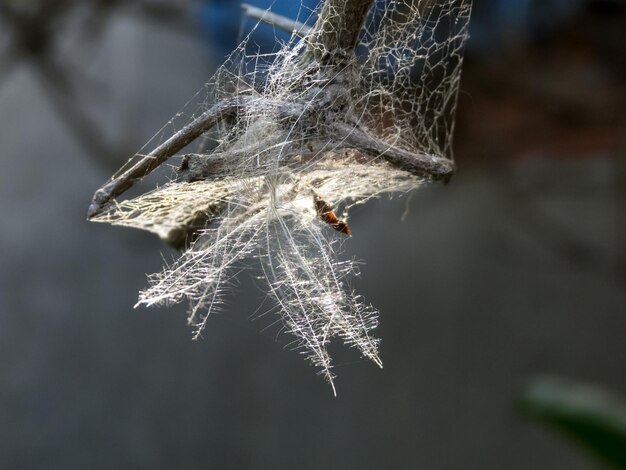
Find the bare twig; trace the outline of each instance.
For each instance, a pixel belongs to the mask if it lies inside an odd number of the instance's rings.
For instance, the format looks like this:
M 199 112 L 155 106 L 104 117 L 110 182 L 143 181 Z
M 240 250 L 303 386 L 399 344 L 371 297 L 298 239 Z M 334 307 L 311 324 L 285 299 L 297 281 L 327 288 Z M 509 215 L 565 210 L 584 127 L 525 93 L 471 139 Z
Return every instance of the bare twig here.
M 241 6 L 246 16 L 265 22 L 287 32 L 303 37 L 309 34 L 313 30 L 310 26 L 264 9 L 243 3 Z
M 336 129 L 341 135 L 344 144 L 364 153 L 382 157 L 396 168 L 408 172 L 417 176 L 446 181 L 450 179 L 454 171 L 454 164 L 450 159 L 433 156 L 425 153 L 415 153 L 398 147 L 350 124 L 344 123 L 336 123 Z
M 134 165 L 96 191 L 88 211 L 88 218 L 92 218 L 103 211 L 106 206 L 111 200 L 124 192 L 135 184 L 135 182 L 146 176 L 176 153 L 224 119 L 237 113 L 238 109 L 243 106 L 249 97 L 237 97 L 217 103 L 200 116 L 157 147 L 147 155 L 143 157 Z
M 257 98 L 250 96 L 237 96 L 218 102 L 204 113 L 146 155 L 140 155 L 139 161 L 129 168 L 113 178 L 95 193 L 88 211 L 88 219 L 102 212 L 110 201 L 130 188 L 138 181 L 147 175 L 171 157 L 223 120 L 237 115 L 245 110 L 250 103 Z M 296 104 L 286 103 L 273 103 L 278 118 L 297 118 L 302 112 L 302 107 Z
M 356 151 L 362 154 L 383 158 L 394 167 L 420 177 L 436 180 L 447 181 L 452 175 L 454 171 L 454 163 L 446 158 L 437 157 L 424 153 L 416 153 L 400 148 L 362 130 L 346 124 L 337 125 L 338 137 L 325 139 L 325 146 L 331 154 L 345 153 L 351 151 Z M 204 155 L 190 154 L 186 155 L 178 172 L 177 180 L 188 182 L 221 178 L 229 175 L 228 161 L 237 161 L 246 156 L 250 157 L 256 154 L 262 154 L 269 149 L 241 149 L 214 153 L 208 158 Z M 314 161 L 322 159 L 324 150 L 309 152 L 293 149 L 282 154 L 279 162 L 275 162 L 282 168 L 293 170 L 309 165 Z M 251 177 L 262 173 L 263 168 L 255 167 L 248 170 Z M 266 171 L 276 171 L 276 167 L 272 165 Z

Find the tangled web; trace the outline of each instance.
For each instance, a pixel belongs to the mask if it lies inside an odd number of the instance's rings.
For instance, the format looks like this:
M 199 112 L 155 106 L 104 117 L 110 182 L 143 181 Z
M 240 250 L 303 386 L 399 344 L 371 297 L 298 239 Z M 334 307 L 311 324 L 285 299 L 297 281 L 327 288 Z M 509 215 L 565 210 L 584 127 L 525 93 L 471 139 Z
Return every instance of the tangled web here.
M 255 29 L 269 27 L 264 22 L 291 32 L 275 53 L 252 53 L 252 36 L 247 37 L 203 89 L 201 106 L 184 109 L 149 143 L 155 149 L 135 156 L 95 194 L 89 216 L 93 220 L 152 231 L 184 252 L 174 263 L 149 278 L 149 286 L 140 293 L 138 305 L 173 304 L 186 299 L 190 303 L 189 322 L 200 336 L 210 314 L 220 307 L 224 293 L 243 259 L 258 259 L 271 298 L 287 333 L 293 334 L 293 345 L 310 360 L 333 387 L 333 366 L 326 347 L 335 337 L 381 366 L 374 330 L 379 312 L 351 290 L 350 279 L 356 272 L 356 262 L 338 257 L 341 242 L 350 232 L 347 221 L 349 208 L 380 195 L 408 191 L 431 180 L 446 180 L 453 172 L 451 137 L 471 0 L 325 0 L 316 11 L 301 10 L 302 23 L 263 12 Z M 173 178 L 163 186 L 133 199 L 117 202 L 116 197 L 169 158 L 193 143 L 196 150 L 183 156 Z M 254 17 L 256 10 L 249 6 L 248 13 Z

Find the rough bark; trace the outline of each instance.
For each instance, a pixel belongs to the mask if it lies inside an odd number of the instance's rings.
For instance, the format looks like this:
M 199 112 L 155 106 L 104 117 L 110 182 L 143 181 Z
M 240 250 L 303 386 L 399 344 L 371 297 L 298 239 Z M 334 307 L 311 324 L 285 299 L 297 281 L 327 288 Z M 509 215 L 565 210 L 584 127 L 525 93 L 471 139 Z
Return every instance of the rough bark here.
M 333 56 L 346 52 L 352 53 L 356 47 L 362 27 L 373 0 L 326 0 L 313 30 L 305 39 L 307 43 L 307 51 L 305 55 L 308 59 L 326 62 Z

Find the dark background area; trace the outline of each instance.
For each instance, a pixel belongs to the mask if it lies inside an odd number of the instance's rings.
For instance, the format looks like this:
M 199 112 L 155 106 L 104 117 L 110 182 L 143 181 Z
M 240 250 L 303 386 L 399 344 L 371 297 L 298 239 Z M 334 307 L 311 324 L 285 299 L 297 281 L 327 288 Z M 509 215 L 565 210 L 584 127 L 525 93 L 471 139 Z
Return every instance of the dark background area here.
M 56 468 L 411 469 L 505 468 L 510 469 L 592 469 L 595 462 L 514 411 L 513 403 L 528 379 L 545 373 L 593 383 L 626 395 L 626 9 L 623 1 L 476 0 L 460 99 L 456 141 L 457 174 L 449 186 L 430 186 L 407 197 L 373 201 L 353 212 L 350 222 L 354 236 L 345 244 L 346 254 L 366 262 L 355 287 L 381 311 L 382 370 L 337 347 L 338 398 L 296 352 L 285 349 L 289 339 L 266 327 L 271 320 L 251 320 L 264 295 L 248 276 L 242 276 L 225 313 L 212 317 L 201 341 L 192 342 L 183 307 L 132 310 L 139 290 L 146 285 L 145 274 L 157 271 L 172 252 L 151 234 L 86 222 L 86 210 L 94 190 L 171 118 L 204 83 L 252 22 L 242 20 L 237 1 L 0 1 L 0 469 Z M 274 10 L 295 17 L 294 1 L 275 1 Z M 267 41 L 275 36 L 268 25 Z

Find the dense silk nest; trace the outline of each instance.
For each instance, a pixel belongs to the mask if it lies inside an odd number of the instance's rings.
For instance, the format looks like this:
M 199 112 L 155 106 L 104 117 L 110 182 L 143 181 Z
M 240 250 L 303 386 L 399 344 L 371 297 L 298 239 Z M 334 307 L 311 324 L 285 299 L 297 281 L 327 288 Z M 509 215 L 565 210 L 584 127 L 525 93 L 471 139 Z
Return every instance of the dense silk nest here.
M 295 336 L 294 343 L 333 385 L 334 374 L 326 346 L 336 337 L 379 365 L 378 340 L 372 336 L 379 313 L 351 290 L 349 280 L 356 272 L 356 263 L 339 257 L 340 242 L 349 233 L 348 214 L 350 207 L 381 195 L 407 192 L 426 182 L 449 178 L 454 168 L 450 145 L 471 0 L 407 1 L 328 0 L 301 23 L 271 16 L 261 19 L 292 30 L 292 37 L 274 54 L 250 54 L 250 37 L 246 38 L 201 92 L 201 105 L 192 104 L 182 110 L 149 144 L 158 146 L 152 152 L 140 153 L 96 193 L 90 214 L 93 220 L 149 230 L 183 251 L 179 259 L 159 273 L 149 277 L 149 286 L 140 294 L 139 305 L 168 304 L 188 300 L 190 304 L 189 321 L 199 335 L 243 259 L 256 259 L 262 268 L 269 295 L 274 301 L 285 331 Z M 118 202 L 113 199 L 139 178 L 193 141 L 195 153 L 186 155 L 171 182 L 134 199 Z

